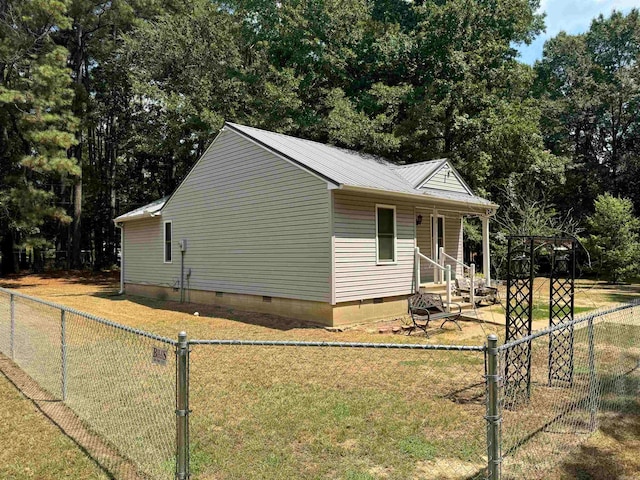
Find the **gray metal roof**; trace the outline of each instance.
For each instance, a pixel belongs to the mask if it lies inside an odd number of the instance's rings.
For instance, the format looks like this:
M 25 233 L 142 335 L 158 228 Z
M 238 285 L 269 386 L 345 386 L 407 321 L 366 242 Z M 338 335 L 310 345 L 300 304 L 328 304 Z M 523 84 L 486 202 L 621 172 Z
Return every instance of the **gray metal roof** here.
M 362 153 L 291 136 L 227 122 L 225 127 L 255 142 L 265 148 L 285 158 L 339 188 L 345 187 L 358 188 L 410 195 L 417 197 L 453 202 L 475 206 L 497 206 L 491 202 L 478 196 L 429 188 L 417 188 L 425 179 L 439 168 L 447 159 L 441 159 L 428 161 L 407 165 L 397 165 L 381 157 Z M 143 218 L 147 218 L 159 215 L 169 197 L 165 197 L 117 217 L 114 222 L 119 222 Z
M 254 140 L 265 147 L 282 155 L 337 185 L 346 185 L 358 187 L 372 188 L 389 191 L 407 193 L 413 193 L 414 189 L 407 181 L 393 170 L 393 164 L 382 158 L 312 141 L 231 123 L 226 125 Z
M 166 202 L 169 197 L 165 196 L 148 204 L 126 213 L 121 215 L 114 220 L 117 223 L 137 219 L 144 218 L 148 218 L 156 216 L 161 215 L 160 211 L 164 206 Z
M 419 191 L 430 197 L 450 201 L 454 201 L 467 204 L 477 205 L 496 206 L 493 202 L 478 196 L 473 195 L 469 195 L 465 193 L 449 191 L 431 188 L 421 188 Z
M 408 165 L 397 165 L 383 158 L 295 137 L 232 123 L 226 123 L 225 126 L 235 131 L 339 187 L 352 187 L 378 190 L 465 203 L 470 205 L 495 206 L 492 202 L 480 197 L 434 189 L 417 188 L 423 181 L 447 160 L 443 159 L 434 160 Z
M 393 166 L 392 168 L 415 188 L 418 188 L 421 183 L 430 175 L 436 171 L 441 165 L 447 161 L 446 159 L 437 159 L 413 164 L 398 166 Z

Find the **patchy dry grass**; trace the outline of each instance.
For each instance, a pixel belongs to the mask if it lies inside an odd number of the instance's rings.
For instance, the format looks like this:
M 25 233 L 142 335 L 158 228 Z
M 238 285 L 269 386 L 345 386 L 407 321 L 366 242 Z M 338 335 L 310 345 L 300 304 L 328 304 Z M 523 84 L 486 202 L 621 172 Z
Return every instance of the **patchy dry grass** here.
M 577 279 L 575 286 L 575 314 L 579 315 L 597 309 L 640 298 L 640 285 L 617 285 L 583 279 Z M 536 278 L 534 282 L 533 295 L 534 313 L 533 330 L 545 328 L 548 324 L 548 308 L 550 283 L 548 278 Z M 505 316 L 506 288 L 503 284 L 499 289 L 500 304 L 483 307 L 477 311 L 479 319 L 495 324 L 505 325 Z M 503 335 L 503 328 L 498 330 L 499 336 Z
M 83 453 L 81 449 L 46 418 L 31 401 L 24 397 L 4 376 L 0 375 L 0 445 L 0 478 L 17 480 L 26 479 L 52 480 L 65 479 L 104 479 L 108 478 L 96 464 Z
M 196 479 L 292 478 L 403 479 L 458 479 L 480 477 L 485 462 L 483 360 L 481 353 L 264 347 L 194 346 L 191 356 L 192 463 Z M 64 279 L 54 276 L 22 276 L 4 282 L 3 286 L 172 338 L 185 329 L 191 338 L 231 338 L 242 339 L 391 342 L 401 343 L 482 344 L 488 333 L 503 333 L 504 325 L 463 321 L 463 333 L 451 326 L 443 331 L 435 329 L 430 338 L 373 333 L 369 326 L 335 334 L 294 320 L 215 307 L 119 296 L 115 277 L 72 276 Z M 598 284 L 580 284 L 575 305 L 586 310 L 639 295 L 635 288 L 617 290 Z M 544 305 L 549 286 L 542 280 L 536 284 L 536 303 Z M 566 465 L 551 478 L 577 478 L 564 476 L 572 467 Z M 495 319 L 505 318 L 497 306 L 487 309 Z M 630 451 L 616 453 L 634 468 L 629 459 Z M 546 322 L 541 317 L 534 327 L 541 328 Z

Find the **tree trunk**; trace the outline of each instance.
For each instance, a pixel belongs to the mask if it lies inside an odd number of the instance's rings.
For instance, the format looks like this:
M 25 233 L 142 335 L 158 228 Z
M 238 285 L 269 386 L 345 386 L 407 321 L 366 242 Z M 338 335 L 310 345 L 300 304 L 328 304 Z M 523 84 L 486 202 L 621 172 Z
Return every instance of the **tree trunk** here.
M 74 268 L 81 268 L 82 230 L 81 231 L 82 209 L 82 176 L 80 175 L 77 179 L 74 188 L 74 210 L 72 226 L 72 244 L 71 267 Z M 82 160 L 77 156 L 78 162 Z
M 73 149 L 73 155 L 80 170 L 80 174 L 75 180 L 74 186 L 73 201 L 74 206 L 72 227 L 71 244 L 71 268 L 81 268 L 82 230 L 81 231 L 82 216 L 82 192 L 83 188 L 82 181 L 82 156 L 83 144 L 82 125 L 76 136 L 78 143 Z M 84 44 L 83 27 L 77 23 L 74 23 L 75 35 L 75 42 L 74 49 L 71 55 L 73 65 L 74 77 L 74 81 L 76 85 L 76 96 L 80 96 L 84 89 L 85 48 Z M 83 108 L 84 98 L 81 98 L 79 102 L 76 98 L 76 106 L 74 114 L 80 119 L 84 119 L 84 115 Z
M 18 273 L 18 268 L 16 259 L 14 253 L 14 241 L 12 232 L 3 225 L 4 234 L 0 241 L 0 252 L 2 256 L 2 261 L 0 265 L 0 272 L 4 275 Z

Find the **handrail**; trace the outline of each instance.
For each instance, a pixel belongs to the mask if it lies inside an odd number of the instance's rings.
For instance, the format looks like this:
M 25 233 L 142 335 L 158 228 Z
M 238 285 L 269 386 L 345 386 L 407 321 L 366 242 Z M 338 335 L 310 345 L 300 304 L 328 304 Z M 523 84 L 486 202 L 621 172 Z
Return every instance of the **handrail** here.
M 440 247 L 440 255 L 445 257 L 448 258 L 464 268 L 471 270 L 471 267 L 465 264 L 454 257 L 453 257 L 449 255 L 445 252 L 443 247 Z
M 418 247 L 415 248 L 418 249 L 416 252 L 420 257 L 426 260 L 434 266 L 438 268 L 443 271 L 447 270 L 446 269 L 446 268 L 435 261 L 424 255 L 425 254 L 420 253 Z
M 449 258 L 459 265 L 469 270 L 470 286 L 470 301 L 475 310 L 475 265 L 476 264 L 472 263 L 468 266 L 461 261 L 449 255 L 444 251 L 444 247 L 439 247 L 439 261 L 444 264 L 445 258 Z
M 415 246 L 415 250 L 414 259 L 415 291 L 420 292 L 420 259 L 423 258 L 436 267 L 445 272 L 446 290 L 446 311 L 450 313 L 451 295 L 451 266 L 449 265 L 443 266 L 421 253 L 419 247 Z

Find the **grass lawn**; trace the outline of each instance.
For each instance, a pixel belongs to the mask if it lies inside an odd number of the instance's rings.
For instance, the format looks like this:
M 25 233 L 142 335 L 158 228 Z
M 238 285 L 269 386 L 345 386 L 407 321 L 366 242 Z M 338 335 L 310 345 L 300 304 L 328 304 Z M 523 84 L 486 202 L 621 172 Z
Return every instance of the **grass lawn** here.
M 0 478 L 17 480 L 26 479 L 52 480 L 65 479 L 108 479 L 107 475 L 71 440 L 66 436 L 41 413 L 32 402 L 23 396 L 4 376 L 0 374 L 0 436 L 2 440 L 0 450 Z
M 194 346 L 191 353 L 191 448 L 193 472 L 196 479 L 287 479 L 291 478 L 392 479 L 482 479 L 485 457 L 484 361 L 481 353 L 274 347 Z M 55 276 L 25 276 L 12 279 L 1 285 L 175 339 L 179 330 L 186 330 L 191 338 L 390 342 L 399 343 L 482 344 L 488 333 L 503 334 L 504 326 L 498 323 L 464 322 L 462 333 L 451 326 L 442 331 L 435 328 L 430 338 L 373 333 L 378 329 L 370 326 L 337 333 L 310 327 L 298 321 L 208 306 L 117 296 L 117 278 L 107 277 L 77 276 L 63 279 Z M 113 338 L 109 348 L 97 344 L 92 328 L 85 325 L 72 334 L 77 352 L 92 358 L 80 365 L 80 355 L 69 370 L 74 379 L 95 378 L 93 396 L 106 399 L 101 405 L 118 405 L 111 411 L 102 411 L 83 401 L 80 392 L 70 398 L 70 406 L 100 420 L 105 436 L 117 444 L 117 435 L 131 428 L 130 420 L 137 418 L 139 443 L 117 445 L 121 450 L 156 459 L 143 448 L 160 434 L 149 426 L 158 422 L 156 408 L 139 411 L 138 405 L 166 405 L 165 391 L 159 399 L 154 392 L 160 384 L 167 391 L 171 385 L 148 366 L 151 344 Z M 584 311 L 639 294 L 636 289 L 610 290 L 606 285 L 582 284 L 576 295 L 576 311 Z M 142 404 L 124 400 L 117 389 L 116 365 L 106 365 L 104 359 L 126 366 L 136 365 L 134 380 L 127 383 L 128 398 L 143 399 Z M 544 293 L 549 285 L 537 285 L 534 329 L 544 327 L 546 320 Z M 170 476 L 171 462 L 168 457 L 159 470 Z M 489 308 L 494 319 L 501 316 L 498 305 Z M 568 467 L 547 478 L 565 478 Z M 162 455 L 166 456 L 168 445 L 162 444 Z M 109 351 L 108 357 L 90 355 Z M 579 295 L 589 300 L 578 302 Z

